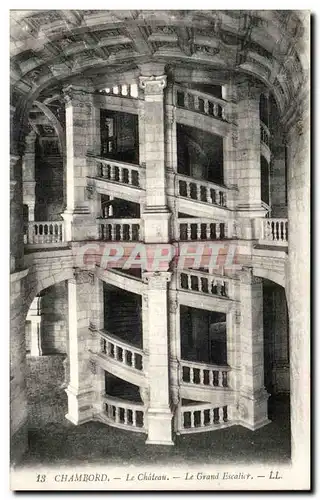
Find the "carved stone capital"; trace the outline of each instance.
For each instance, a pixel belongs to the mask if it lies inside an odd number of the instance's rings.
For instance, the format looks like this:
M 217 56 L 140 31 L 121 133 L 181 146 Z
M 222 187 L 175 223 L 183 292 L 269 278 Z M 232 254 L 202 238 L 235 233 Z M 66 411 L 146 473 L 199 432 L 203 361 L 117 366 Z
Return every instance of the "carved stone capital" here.
M 139 393 L 140 391 L 140 396 L 142 400 L 145 405 L 149 405 L 148 404 L 150 400 L 150 393 L 148 388 L 144 387 L 140 387 Z
M 88 283 L 92 285 L 94 284 L 94 273 L 91 271 L 87 270 L 83 270 L 79 268 L 74 268 L 74 277 L 77 284 L 84 284 Z
M 87 199 L 90 200 L 94 199 L 96 192 L 96 186 L 92 184 L 86 186 Z
M 169 312 L 174 314 L 175 313 L 176 313 L 178 306 L 178 301 L 175 299 L 173 299 L 169 301 Z
M 162 272 L 158 271 L 156 272 L 147 272 L 143 273 L 143 282 L 148 284 L 150 290 L 166 290 L 167 288 L 167 283 L 170 282 L 172 274 L 171 272 Z
M 160 76 L 139 76 L 139 87 L 144 90 L 145 94 L 150 95 L 157 95 L 162 94 L 165 87 L 166 87 L 167 81 L 167 77 L 166 75 L 162 75 Z
M 84 90 L 83 88 L 72 85 L 69 85 L 63 88 L 63 98 L 66 105 L 74 105 L 75 103 L 85 105 L 83 101 L 89 100 L 90 96 L 88 95 L 88 91 Z
M 258 277 L 253 275 L 253 268 L 249 267 L 243 267 L 239 274 L 241 282 L 241 283 L 248 284 L 261 284 L 262 282 L 262 278 Z

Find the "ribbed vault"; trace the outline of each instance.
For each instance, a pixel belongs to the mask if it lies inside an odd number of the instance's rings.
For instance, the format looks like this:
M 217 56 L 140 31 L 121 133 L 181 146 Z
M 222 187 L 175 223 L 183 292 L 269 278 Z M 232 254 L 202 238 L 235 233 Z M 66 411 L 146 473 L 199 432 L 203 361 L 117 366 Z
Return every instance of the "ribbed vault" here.
M 34 101 L 49 103 L 59 97 L 63 86 L 79 80 L 80 74 L 96 88 L 102 87 L 105 83 L 119 83 L 119 75 L 124 73 L 133 80 L 139 73 L 139 64 L 155 61 L 165 64 L 174 79 L 181 82 L 224 83 L 234 76 L 248 75 L 261 82 L 274 94 L 280 113 L 284 113 L 297 97 L 304 80 L 304 67 L 308 66 L 304 58 L 304 45 L 305 39 L 303 13 L 296 11 L 206 11 L 199 10 L 169 11 L 140 10 L 120 11 L 96 10 L 57 10 L 37 11 L 11 11 L 11 103 L 15 110 L 16 127 L 23 129 L 22 124 L 26 122 Z

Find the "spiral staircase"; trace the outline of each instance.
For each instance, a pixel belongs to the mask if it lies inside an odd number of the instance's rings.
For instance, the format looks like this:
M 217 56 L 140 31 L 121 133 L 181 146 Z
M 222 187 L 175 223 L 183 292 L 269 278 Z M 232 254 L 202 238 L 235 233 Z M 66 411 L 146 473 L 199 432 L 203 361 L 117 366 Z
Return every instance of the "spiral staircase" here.
M 240 238 L 234 228 L 234 211 L 237 204 L 237 189 L 167 171 L 168 203 L 172 211 L 171 228 L 171 242 L 231 240 Z M 236 395 L 231 367 L 178 359 L 179 400 L 175 413 L 174 427 L 178 434 L 209 431 L 235 424 L 232 409 L 236 404 Z M 238 287 L 238 278 L 234 276 L 213 275 L 199 270 L 175 270 L 168 290 L 175 291 L 178 305 L 223 312 L 236 311 L 239 304 Z M 198 128 L 222 136 L 231 135 L 237 129 L 232 119 L 232 104 L 205 93 L 175 85 L 173 95 L 177 123 Z M 100 329 L 98 333 L 100 340 L 100 351 L 90 353 L 91 359 L 104 371 L 138 387 L 142 395 L 148 386 L 148 353 L 143 349 L 121 339 L 114 330 Z M 99 194 L 140 204 L 144 204 L 146 171 L 144 165 L 138 165 L 88 154 L 87 159 L 95 164 L 95 174 L 87 178 L 87 184 Z M 101 411 L 97 418 L 109 425 L 138 432 L 147 432 L 148 424 L 145 403 L 134 402 L 104 395 L 101 402 Z M 98 241 L 125 242 L 144 241 L 143 218 L 114 218 L 97 218 Z M 58 247 L 68 247 L 64 231 L 64 221 L 37 221 L 28 223 L 28 229 L 25 236 L 25 244 L 29 251 Z M 259 218 L 255 223 L 257 244 L 276 250 L 286 248 L 288 239 L 286 219 Z M 147 286 L 141 279 L 117 270 L 96 268 L 96 273 L 107 283 L 123 290 L 142 296 Z M 137 95 L 131 95 L 126 84 L 109 90 L 104 98 L 107 106 L 114 111 L 134 113 L 138 112 L 141 102 Z M 265 125 L 261 122 L 261 154 L 270 158 L 269 132 Z M 102 96 L 96 95 L 97 104 Z

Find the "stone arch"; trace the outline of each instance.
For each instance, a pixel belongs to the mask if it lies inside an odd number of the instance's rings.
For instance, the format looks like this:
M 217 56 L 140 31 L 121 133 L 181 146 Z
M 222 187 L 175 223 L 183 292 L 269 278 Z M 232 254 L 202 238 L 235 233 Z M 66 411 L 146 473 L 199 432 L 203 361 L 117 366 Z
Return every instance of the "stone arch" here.
M 279 285 L 285 289 L 286 289 L 286 279 L 285 274 L 281 274 L 281 273 L 266 269 L 262 268 L 255 268 L 254 266 L 253 270 L 253 274 L 258 277 L 263 278 L 265 278 Z

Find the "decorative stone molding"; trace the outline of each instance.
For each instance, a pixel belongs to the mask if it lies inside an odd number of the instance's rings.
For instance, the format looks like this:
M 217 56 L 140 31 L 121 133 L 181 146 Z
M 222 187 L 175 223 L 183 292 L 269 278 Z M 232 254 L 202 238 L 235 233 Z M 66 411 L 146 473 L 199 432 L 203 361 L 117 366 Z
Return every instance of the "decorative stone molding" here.
M 80 105 L 84 106 L 83 100 L 88 98 L 89 95 L 89 91 L 82 88 L 71 85 L 69 85 L 63 89 L 63 98 L 66 105 L 71 105 L 75 103 L 76 100 L 77 104 L 78 105 Z
M 92 285 L 94 284 L 94 274 L 92 271 L 86 270 L 82 270 L 79 268 L 74 268 L 73 274 L 77 284 L 84 284 L 88 283 Z
M 90 360 L 89 362 L 90 372 L 94 375 L 96 375 L 97 371 L 97 365 L 95 361 L 94 360 Z
M 171 299 L 169 302 L 169 312 L 174 314 L 175 313 L 176 313 L 178 307 L 178 303 L 177 299 Z
M 145 387 L 140 387 L 139 392 L 140 392 L 140 396 L 142 400 L 145 405 L 149 405 L 148 404 L 150 400 L 150 393 L 149 388 Z
M 162 94 L 163 91 L 166 86 L 167 82 L 167 77 L 166 75 L 162 75 L 160 76 L 139 76 L 139 87 L 144 90 L 145 94 L 151 95 L 155 95 Z
M 96 186 L 91 184 L 86 186 L 87 199 L 90 200 L 94 199 L 95 194 L 96 192 Z
M 147 272 L 143 273 L 143 282 L 148 284 L 150 289 L 155 290 L 166 290 L 167 288 L 167 283 L 170 282 L 172 274 L 171 272 L 162 272 L 159 271 L 155 272 Z
M 178 405 L 180 402 L 180 394 L 179 387 L 177 386 L 171 386 L 171 400 L 174 406 L 178 406 Z

